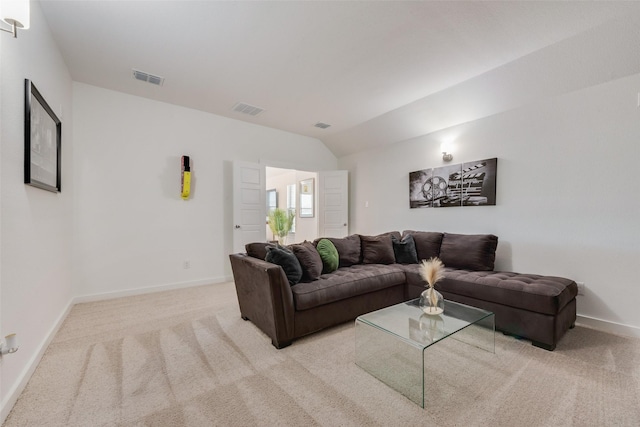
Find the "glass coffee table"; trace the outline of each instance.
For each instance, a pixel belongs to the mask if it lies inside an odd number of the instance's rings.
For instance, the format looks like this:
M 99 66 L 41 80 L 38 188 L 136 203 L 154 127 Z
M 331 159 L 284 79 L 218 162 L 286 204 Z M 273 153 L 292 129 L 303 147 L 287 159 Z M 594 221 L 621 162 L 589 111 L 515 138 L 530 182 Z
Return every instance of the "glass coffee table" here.
M 429 388 L 429 378 L 425 367 L 428 363 L 437 366 L 439 360 L 430 360 L 430 355 L 436 358 L 443 358 L 433 350 L 442 342 L 451 338 L 495 354 L 495 330 L 494 313 L 485 310 L 446 300 L 444 313 L 434 316 L 425 314 L 419 306 L 416 299 L 369 313 L 358 317 L 355 322 L 356 364 L 369 373 L 424 408 L 426 395 Z

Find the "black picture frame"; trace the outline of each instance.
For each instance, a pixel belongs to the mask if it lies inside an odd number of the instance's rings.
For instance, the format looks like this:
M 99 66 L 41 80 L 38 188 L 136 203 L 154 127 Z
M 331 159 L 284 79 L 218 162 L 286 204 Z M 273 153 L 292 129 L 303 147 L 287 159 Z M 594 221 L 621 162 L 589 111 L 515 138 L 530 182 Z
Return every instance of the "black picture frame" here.
M 50 192 L 61 192 L 61 122 L 32 82 L 25 78 L 25 145 L 24 168 L 24 183 Z

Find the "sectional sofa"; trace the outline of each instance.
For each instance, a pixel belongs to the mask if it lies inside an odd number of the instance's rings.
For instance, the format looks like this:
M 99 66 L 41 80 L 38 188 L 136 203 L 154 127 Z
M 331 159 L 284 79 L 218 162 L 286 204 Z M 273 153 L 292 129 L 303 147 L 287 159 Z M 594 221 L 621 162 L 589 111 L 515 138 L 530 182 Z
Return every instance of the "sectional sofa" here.
M 230 259 L 242 318 L 250 321 L 270 337 L 275 348 L 284 348 L 298 338 L 353 319 L 362 314 L 418 297 L 425 287 L 419 273 L 419 260 L 439 257 L 445 265 L 445 278 L 435 285 L 446 299 L 486 309 L 495 313 L 496 330 L 531 340 L 533 345 L 552 351 L 564 333 L 575 325 L 577 285 L 573 280 L 559 277 L 494 271 L 495 254 L 498 238 L 493 235 L 468 235 L 407 230 L 402 233 L 392 232 L 374 236 L 352 235 L 345 238 L 327 238 L 338 253 L 337 269 L 328 273 L 325 261 L 318 251 L 320 240 L 291 245 L 284 249 L 265 243 L 252 243 L 246 246 L 247 253 L 231 254 Z

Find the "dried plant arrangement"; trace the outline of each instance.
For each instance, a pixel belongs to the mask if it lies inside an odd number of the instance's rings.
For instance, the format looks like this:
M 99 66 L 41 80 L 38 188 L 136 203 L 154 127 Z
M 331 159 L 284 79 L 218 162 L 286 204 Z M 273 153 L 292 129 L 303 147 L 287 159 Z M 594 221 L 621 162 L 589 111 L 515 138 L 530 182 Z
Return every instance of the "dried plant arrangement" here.
M 421 307 L 426 314 L 441 314 L 444 310 L 443 299 L 441 294 L 434 289 L 436 283 L 445 277 L 444 272 L 444 265 L 439 258 L 431 258 L 428 260 L 423 260 L 420 269 L 420 275 L 427 284 L 427 290 L 423 294 L 421 299 L 427 299 L 421 302 Z

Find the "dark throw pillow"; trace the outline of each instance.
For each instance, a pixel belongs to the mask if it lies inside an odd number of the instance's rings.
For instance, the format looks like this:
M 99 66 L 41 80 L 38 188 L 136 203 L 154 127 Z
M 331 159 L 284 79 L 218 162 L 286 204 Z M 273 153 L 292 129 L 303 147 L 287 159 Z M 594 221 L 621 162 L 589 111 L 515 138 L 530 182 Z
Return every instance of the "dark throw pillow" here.
M 361 262 L 361 243 L 359 235 L 351 235 L 344 238 L 328 238 L 335 246 L 339 256 L 339 267 L 348 267 Z
M 405 235 L 400 241 L 395 235 L 391 236 L 392 240 L 396 263 L 405 264 L 414 264 L 418 263 L 418 260 L 415 243 L 412 234 Z
M 382 234 L 384 235 L 372 236 L 366 236 L 360 235 L 361 243 L 362 246 L 363 264 L 391 264 L 395 263 L 395 256 L 392 243 L 391 234 Z
M 295 285 L 302 279 L 302 268 L 297 258 L 294 253 L 284 248 L 272 246 L 267 249 L 267 253 L 265 259 L 265 261 L 281 266 L 285 273 L 290 285 Z
M 268 247 L 275 247 L 276 245 L 272 243 L 262 242 L 255 242 L 253 243 L 249 243 L 245 245 L 245 250 L 249 256 L 263 260 L 265 260 L 266 255 Z
M 359 235 L 355 234 L 342 238 L 326 237 L 326 239 L 330 240 L 335 246 L 339 256 L 339 267 L 347 267 L 361 263 L 361 244 Z M 320 237 L 313 242 L 317 245 L 317 242 L 322 239 Z
M 431 258 L 439 257 L 441 245 L 443 237 L 443 233 L 437 232 L 413 231 L 411 230 L 405 230 L 403 233 L 403 237 L 409 235 L 413 236 L 418 260 L 427 260 Z
M 495 254 L 498 241 L 498 237 L 494 235 L 469 235 L 445 233 L 443 238 L 439 256 L 446 267 L 469 270 L 482 271 L 490 271 L 494 270 Z
M 323 238 L 318 241 L 316 248 L 322 260 L 323 264 L 323 268 L 322 273 L 330 273 L 338 269 L 339 263 L 339 257 L 338 252 L 334 245 L 330 240 Z
M 302 268 L 303 274 L 303 278 L 310 281 L 317 280 L 322 273 L 323 267 L 323 262 L 315 246 L 311 242 L 305 241 L 303 243 L 290 245 L 289 247 L 297 258 Z

